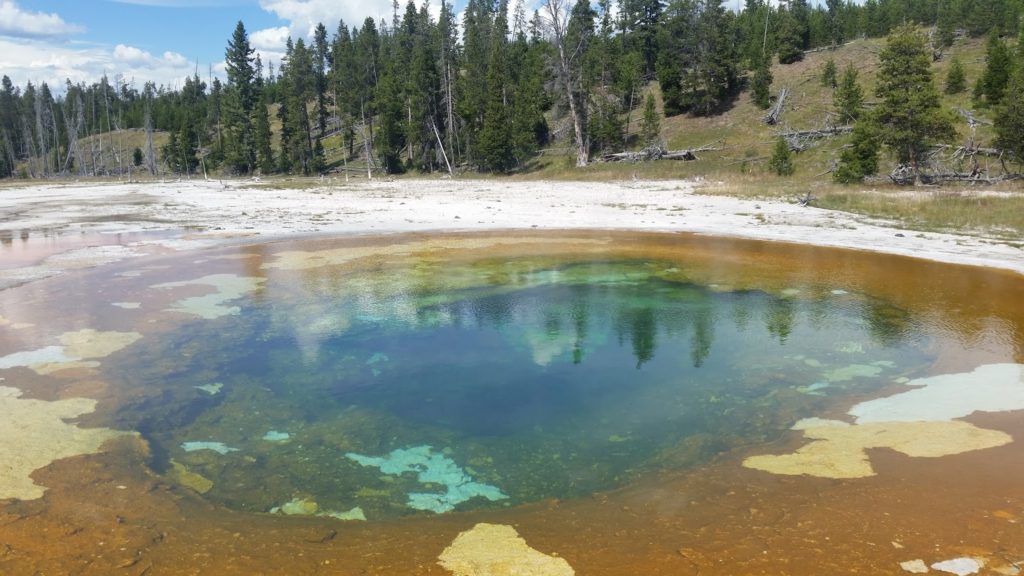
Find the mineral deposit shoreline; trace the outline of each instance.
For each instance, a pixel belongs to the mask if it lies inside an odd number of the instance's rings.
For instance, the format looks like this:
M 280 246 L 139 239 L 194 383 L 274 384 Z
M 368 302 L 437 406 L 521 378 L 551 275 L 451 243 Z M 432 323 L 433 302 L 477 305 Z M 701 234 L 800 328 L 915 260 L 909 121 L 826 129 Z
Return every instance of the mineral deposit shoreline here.
M 1024 250 L 998 240 L 973 235 L 908 231 L 891 222 L 770 199 L 756 200 L 701 194 L 700 187 L 714 185 L 683 180 L 603 183 L 428 179 L 404 180 L 347 183 L 341 180 L 263 183 L 246 180 L 127 183 L 73 183 L 0 187 L 0 288 L 138 256 L 232 244 L 261 242 L 300 237 L 513 230 L 628 230 L 648 232 L 684 232 L 872 251 L 950 263 L 998 268 L 1024 274 Z

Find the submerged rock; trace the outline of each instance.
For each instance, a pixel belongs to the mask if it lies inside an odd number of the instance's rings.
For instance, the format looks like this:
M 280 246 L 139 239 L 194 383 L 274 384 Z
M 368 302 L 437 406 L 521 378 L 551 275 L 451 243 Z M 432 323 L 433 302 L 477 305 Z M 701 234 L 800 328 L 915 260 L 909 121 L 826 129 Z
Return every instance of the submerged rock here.
M 209 450 L 225 455 L 231 452 L 239 451 L 239 449 L 227 446 L 223 442 L 211 441 L 190 441 L 181 443 L 182 449 L 187 452 L 193 452 L 203 450 Z
M 366 521 L 366 517 L 362 508 L 357 506 L 347 511 L 342 512 L 336 511 L 327 511 L 321 510 L 319 504 L 312 499 L 300 497 L 295 497 L 290 501 L 281 505 L 281 506 L 270 509 L 268 513 L 301 516 L 307 516 L 328 517 L 344 521 Z
M 223 387 L 222 383 L 217 382 L 208 384 L 193 386 L 195 388 L 212 396 L 217 394 L 221 391 Z
M 270 511 L 273 512 L 279 512 L 288 515 L 315 515 L 319 510 L 319 505 L 314 501 L 310 499 L 297 497 L 277 508 Z
M 361 507 L 357 506 L 347 511 L 343 512 L 327 511 L 317 514 L 318 516 L 334 518 L 335 519 L 345 521 L 366 521 L 367 519 L 364 512 Z
M 286 441 L 290 439 L 290 434 L 286 432 L 282 432 L 273 430 L 267 432 L 262 436 L 262 440 L 272 442 L 282 442 Z
M 907 572 L 914 573 L 926 573 L 930 570 L 923 560 L 918 559 L 900 562 L 901 569 Z
M 172 459 L 170 460 L 171 468 L 168 474 L 170 478 L 179 484 L 195 491 L 201 494 L 207 493 L 214 485 L 213 481 L 197 473 L 191 471 L 184 465 Z
M 979 572 L 983 566 L 983 563 L 973 558 L 965 557 L 961 557 L 953 559 L 935 563 L 931 565 L 933 569 L 944 572 L 955 574 L 958 576 L 967 576 L 971 574 L 975 574 Z
M 545 554 L 529 546 L 512 526 L 481 523 L 467 531 L 460 533 L 450 545 L 437 557 L 440 565 L 457 576 L 574 576 L 575 572 L 565 559 Z
M 859 378 L 871 378 L 880 374 L 883 368 L 878 365 L 856 364 L 850 365 L 834 369 L 826 372 L 823 377 L 826 381 L 832 383 L 847 382 Z

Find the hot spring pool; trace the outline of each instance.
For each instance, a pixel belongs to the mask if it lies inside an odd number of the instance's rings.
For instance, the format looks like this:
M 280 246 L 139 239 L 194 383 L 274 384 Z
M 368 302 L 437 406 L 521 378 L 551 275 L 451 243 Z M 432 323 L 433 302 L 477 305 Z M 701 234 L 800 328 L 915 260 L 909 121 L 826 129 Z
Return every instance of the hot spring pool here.
M 113 491 L 144 494 L 108 508 L 124 508 L 126 549 L 164 569 L 176 550 L 232 543 L 200 560 L 179 559 L 178 568 L 271 570 L 270 555 L 291 554 L 292 530 L 326 530 L 344 535 L 349 552 L 334 557 L 326 544 L 300 553 L 308 561 L 330 561 L 340 573 L 460 573 L 455 562 L 436 559 L 455 534 L 480 522 L 518 526 L 530 545 L 559 555 L 579 573 L 623 574 L 623 557 L 647 573 L 682 573 L 718 549 L 722 557 L 746 555 L 721 573 L 764 562 L 747 554 L 748 540 L 767 513 L 774 531 L 792 539 L 810 519 L 791 510 L 814 502 L 833 507 L 836 520 L 880 498 L 936 498 L 928 474 L 952 466 L 960 484 L 941 488 L 1009 501 L 1006 514 L 1023 516 L 1022 491 L 991 480 L 1022 467 L 1006 462 L 1024 407 L 1021 277 L 888 256 L 690 236 L 603 234 L 464 235 L 288 242 L 230 248 L 111 266 L 0 292 L 0 376 L 9 413 L 7 460 L 19 463 L 0 477 L 1 498 L 18 514 L 25 506 L 43 506 L 42 518 L 66 523 L 96 505 L 88 493 L 114 485 Z M 910 537 L 885 533 L 886 548 L 874 555 L 857 552 L 858 566 L 890 566 Z M 74 566 L 90 543 L 51 557 L 16 556 L 16 567 Z M 829 527 L 835 559 L 851 552 L 863 534 Z M 179 535 L 134 543 L 134 521 Z M 771 555 L 808 555 L 795 539 L 765 546 Z M 964 473 L 963 458 L 981 459 L 977 478 Z M 921 523 L 943 510 L 914 509 Z M 252 543 L 278 539 L 286 552 Z

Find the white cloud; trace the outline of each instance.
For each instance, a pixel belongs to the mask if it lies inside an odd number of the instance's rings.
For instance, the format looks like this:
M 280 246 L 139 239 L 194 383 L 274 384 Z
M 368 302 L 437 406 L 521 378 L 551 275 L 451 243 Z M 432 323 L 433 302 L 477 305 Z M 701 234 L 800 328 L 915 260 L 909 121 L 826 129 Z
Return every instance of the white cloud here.
M 57 13 L 32 12 L 23 9 L 13 0 L 0 0 L 0 35 L 21 38 L 60 38 L 82 32 L 84 28 L 78 25 L 65 22 Z
M 167 63 L 168 65 L 176 67 L 183 67 L 189 65 L 189 60 L 179 53 L 169 51 L 165 51 L 162 56 L 163 61 Z
M 378 21 L 383 18 L 390 23 L 392 12 L 392 0 L 260 0 L 261 8 L 276 15 L 280 19 L 289 23 L 288 28 L 294 37 L 311 38 L 317 23 L 323 23 L 330 35 L 336 30 L 339 19 L 343 19 L 349 27 L 360 27 L 367 17 L 372 17 Z M 400 0 L 401 8 L 404 12 L 405 0 Z
M 249 37 L 251 47 L 257 50 L 280 51 L 284 51 L 287 39 L 290 35 L 290 31 L 288 27 L 282 26 L 282 27 L 262 29 L 251 33 Z
M 185 78 L 194 72 L 194 66 L 183 55 L 173 52 L 167 52 L 158 57 L 138 48 L 121 44 L 113 48 L 93 45 L 55 45 L 51 42 L 24 39 L 16 41 L 0 38 L 0 68 L 16 85 L 24 86 L 29 80 L 35 84 L 46 82 L 54 92 L 63 92 L 66 78 L 75 83 L 83 82 L 90 84 L 99 80 L 105 73 L 112 83 L 115 76 L 120 76 L 130 82 L 134 79 L 138 88 L 147 80 L 170 87 L 181 87 Z
M 154 61 L 153 56 L 149 53 L 138 48 L 122 44 L 118 44 L 113 51 L 113 58 L 124 63 L 144 66 L 149 65 Z
M 145 6 L 180 8 L 215 7 L 245 4 L 247 0 L 110 0 L 117 3 Z

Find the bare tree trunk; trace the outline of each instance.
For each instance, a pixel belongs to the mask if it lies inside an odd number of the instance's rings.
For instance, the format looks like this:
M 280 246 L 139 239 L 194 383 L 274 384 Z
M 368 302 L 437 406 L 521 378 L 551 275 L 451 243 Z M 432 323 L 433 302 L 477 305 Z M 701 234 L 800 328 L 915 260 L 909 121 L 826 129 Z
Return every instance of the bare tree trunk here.
M 77 159 L 78 126 L 76 121 L 77 117 L 73 109 L 73 102 L 67 102 L 69 108 L 65 114 L 65 120 L 68 144 L 66 157 L 60 172 L 66 174 L 73 159 Z M 70 101 L 71 96 L 67 95 Z
M 368 180 L 372 180 L 372 173 L 371 169 L 372 157 L 372 145 L 369 134 L 366 133 L 367 129 L 367 124 L 365 110 L 365 103 L 361 101 L 361 113 L 363 120 L 362 130 L 364 133 L 364 147 L 366 156 L 367 170 L 367 176 Z M 370 127 L 370 131 L 372 134 L 372 127 Z
M 573 51 L 570 55 L 566 37 L 569 17 L 569 6 L 566 0 L 546 0 L 545 7 L 558 54 L 558 72 L 566 91 L 573 123 L 577 156 L 576 167 L 586 167 L 589 159 L 589 143 L 584 118 L 585 110 L 581 109 L 586 103 L 577 101 L 577 87 L 575 82 L 574 71 L 582 46 L 573 47 Z
M 436 137 L 447 167 L 449 175 L 453 176 L 453 171 L 451 165 L 449 161 L 443 145 L 438 131 L 436 125 L 432 118 L 431 123 L 434 133 Z
M 32 178 L 36 178 L 36 170 L 35 163 L 31 160 L 36 153 L 36 147 L 31 128 L 29 116 L 26 115 L 22 117 L 22 131 L 25 136 L 23 140 L 23 155 L 29 159 L 28 163 L 30 175 Z
M 5 129 L 2 134 L 3 134 L 4 153 L 7 156 L 9 164 L 12 169 L 12 175 L 14 172 L 14 168 L 16 164 L 16 157 L 15 152 L 8 133 Z
M 144 121 L 146 137 L 146 164 L 151 176 L 156 176 L 156 160 L 153 142 L 151 110 L 149 101 L 147 100 L 144 113 Z
M 37 135 L 38 137 L 39 154 L 41 162 L 41 173 L 45 178 L 49 173 L 48 167 L 49 167 L 48 133 L 46 131 L 46 124 L 44 121 L 44 108 L 38 95 L 35 101 L 35 111 Z

